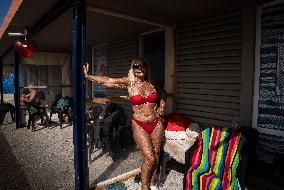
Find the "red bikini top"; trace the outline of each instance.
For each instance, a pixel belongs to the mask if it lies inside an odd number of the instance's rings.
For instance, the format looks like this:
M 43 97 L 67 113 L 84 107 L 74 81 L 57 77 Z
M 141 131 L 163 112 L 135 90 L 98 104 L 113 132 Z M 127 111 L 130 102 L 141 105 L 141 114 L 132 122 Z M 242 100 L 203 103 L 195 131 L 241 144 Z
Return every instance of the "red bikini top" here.
M 149 96 L 145 97 L 141 95 L 137 95 L 133 96 L 130 98 L 130 102 L 132 106 L 139 105 L 146 103 L 157 103 L 157 101 L 159 97 L 157 93 L 158 92 L 153 91 L 155 92 L 152 92 Z

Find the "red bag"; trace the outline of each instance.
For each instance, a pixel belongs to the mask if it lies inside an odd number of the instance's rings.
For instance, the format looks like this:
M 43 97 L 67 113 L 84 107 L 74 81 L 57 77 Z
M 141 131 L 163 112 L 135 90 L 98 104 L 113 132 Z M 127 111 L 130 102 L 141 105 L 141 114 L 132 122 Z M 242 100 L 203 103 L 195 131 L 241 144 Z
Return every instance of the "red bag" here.
M 165 130 L 170 131 L 185 131 L 192 122 L 193 121 L 189 118 L 180 114 L 174 113 L 172 113 L 167 116 L 165 124 L 166 128 Z

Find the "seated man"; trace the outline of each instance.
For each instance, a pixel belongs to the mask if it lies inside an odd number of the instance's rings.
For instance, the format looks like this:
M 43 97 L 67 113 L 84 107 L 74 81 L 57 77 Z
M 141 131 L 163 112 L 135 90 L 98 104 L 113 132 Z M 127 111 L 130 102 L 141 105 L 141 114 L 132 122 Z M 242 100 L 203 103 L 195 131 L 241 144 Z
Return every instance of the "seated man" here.
M 33 103 L 33 100 L 34 102 L 36 98 L 38 93 L 35 87 L 36 86 L 32 84 L 28 86 L 28 89 L 26 89 L 21 93 L 20 98 L 20 104 L 21 116 L 20 114 L 21 122 L 21 127 L 25 127 L 26 125 L 26 117 L 25 119 L 26 113 L 26 109 L 25 102 L 29 103 Z
M 37 91 L 32 84 L 30 87 L 29 85 L 29 93 L 25 95 L 25 101 L 31 103 L 35 100 L 37 95 Z

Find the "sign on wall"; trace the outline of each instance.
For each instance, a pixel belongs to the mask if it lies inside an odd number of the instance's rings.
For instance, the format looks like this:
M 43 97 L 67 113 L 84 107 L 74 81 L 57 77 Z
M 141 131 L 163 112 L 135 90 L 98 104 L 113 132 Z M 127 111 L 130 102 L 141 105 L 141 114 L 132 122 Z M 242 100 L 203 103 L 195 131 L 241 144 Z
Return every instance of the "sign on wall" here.
M 283 136 L 283 135 L 280 131 L 284 131 L 284 1 L 275 3 L 260 7 L 258 13 L 257 19 L 258 19 L 257 27 L 256 50 L 255 84 L 254 97 L 254 111 L 253 126 L 257 128 L 261 132 Z

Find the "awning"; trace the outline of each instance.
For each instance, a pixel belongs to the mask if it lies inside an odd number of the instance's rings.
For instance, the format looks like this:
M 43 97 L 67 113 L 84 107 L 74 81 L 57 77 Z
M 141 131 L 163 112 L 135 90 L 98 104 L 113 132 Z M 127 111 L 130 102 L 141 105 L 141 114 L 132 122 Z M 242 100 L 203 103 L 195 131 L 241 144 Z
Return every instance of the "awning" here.
M 0 14 L 0 40 L 11 21 L 21 4 L 23 0 L 3 0 L 1 1 Z

